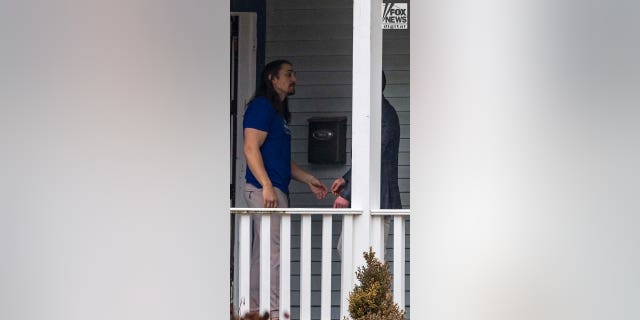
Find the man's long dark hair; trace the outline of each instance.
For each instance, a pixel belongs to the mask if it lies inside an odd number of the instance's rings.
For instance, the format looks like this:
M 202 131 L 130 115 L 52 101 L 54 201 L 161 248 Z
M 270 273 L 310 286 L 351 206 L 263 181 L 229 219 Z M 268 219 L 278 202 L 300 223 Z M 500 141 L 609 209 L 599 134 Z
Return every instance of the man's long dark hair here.
M 283 64 L 287 64 L 292 65 L 288 60 L 275 60 L 266 65 L 261 75 L 259 87 L 257 89 L 252 100 L 263 96 L 268 99 L 273 107 L 285 120 L 288 124 L 290 122 L 291 114 L 288 105 L 288 96 L 281 102 L 279 96 L 273 87 L 270 77 L 278 77 L 279 70 Z

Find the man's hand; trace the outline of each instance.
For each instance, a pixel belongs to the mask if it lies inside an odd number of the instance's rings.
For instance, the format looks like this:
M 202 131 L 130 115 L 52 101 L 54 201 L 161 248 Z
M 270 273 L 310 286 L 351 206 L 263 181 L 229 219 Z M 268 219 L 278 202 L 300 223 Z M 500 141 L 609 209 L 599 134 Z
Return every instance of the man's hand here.
M 317 178 L 305 171 L 297 165 L 295 161 L 291 160 L 291 172 L 292 178 L 303 183 L 306 183 L 311 191 L 313 192 L 317 199 L 323 199 L 326 195 L 328 191 L 326 186 L 321 182 Z
M 338 178 L 332 183 L 331 190 L 334 195 L 339 196 L 346 184 L 346 182 L 344 178 Z
M 263 200 L 263 207 L 266 208 L 276 208 L 278 205 L 277 197 L 273 186 L 263 186 L 262 190 Z
M 350 206 L 350 201 L 340 196 L 338 196 L 334 202 L 333 207 L 336 208 L 349 208 Z
M 312 176 L 307 183 L 309 187 L 309 189 L 313 192 L 317 199 L 323 199 L 326 195 L 328 191 L 327 192 L 327 187 L 320 181 L 316 178 Z

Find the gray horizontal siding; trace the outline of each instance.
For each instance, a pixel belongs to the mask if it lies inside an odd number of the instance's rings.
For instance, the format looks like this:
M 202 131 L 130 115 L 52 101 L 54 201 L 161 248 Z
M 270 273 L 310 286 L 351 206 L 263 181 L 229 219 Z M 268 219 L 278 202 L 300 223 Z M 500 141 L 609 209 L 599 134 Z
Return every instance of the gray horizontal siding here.
M 278 59 L 286 59 L 293 63 L 297 72 L 304 71 L 352 71 L 352 55 L 317 56 L 301 56 L 279 55 L 272 55 L 267 52 L 266 51 L 267 61 Z M 383 67 L 385 71 L 409 71 L 409 63 L 408 54 L 383 55 Z
M 293 153 L 292 155 L 292 159 L 297 163 L 304 166 L 305 165 L 309 164 L 310 165 L 308 162 L 308 156 L 306 152 L 304 153 Z M 404 153 L 399 153 L 398 158 L 398 160 L 403 162 L 404 163 L 408 163 L 409 159 L 410 156 L 408 152 L 402 152 Z M 330 166 L 319 165 L 315 165 L 314 169 L 319 170 L 324 170 L 324 168 L 328 168 Z M 351 165 L 350 156 L 349 158 L 350 153 L 347 153 L 347 165 Z M 347 169 L 348 171 L 348 168 L 344 168 Z
M 348 26 L 352 24 L 353 19 L 352 8 L 327 8 L 317 9 L 313 8 L 309 9 L 288 9 L 273 8 L 267 19 L 268 26 L 288 26 L 293 28 L 297 27 L 301 27 L 309 25 L 328 25 L 339 24 Z
M 293 125 L 289 126 L 292 133 L 292 139 L 307 139 L 308 131 L 308 125 Z M 403 138 L 410 139 L 410 129 L 409 124 L 400 124 L 400 135 L 401 139 Z M 351 139 L 351 126 L 347 124 L 347 139 Z
M 346 71 L 327 72 L 321 71 L 297 71 L 297 86 L 320 85 L 346 85 L 351 86 L 352 72 Z M 297 96 L 291 96 L 291 98 L 297 98 Z
M 316 117 L 328 117 L 345 116 L 345 112 L 335 111 L 318 110 L 317 112 L 296 112 L 292 118 L 289 125 L 307 125 L 309 118 Z M 403 125 L 410 125 L 410 113 L 407 111 L 401 111 L 397 112 L 400 124 Z M 347 116 L 347 119 L 350 119 L 350 116 Z
M 332 112 L 343 111 L 350 119 L 351 105 L 351 98 L 306 98 L 302 99 L 298 97 L 292 97 L 289 103 L 291 109 L 297 112 L 316 112 L 321 109 L 324 112 Z M 387 97 L 387 99 L 394 107 L 399 112 L 408 112 L 410 106 L 408 97 L 400 98 L 393 98 Z
M 347 55 L 352 54 L 352 39 L 331 39 L 331 41 L 321 40 L 306 40 L 270 41 L 266 42 L 266 49 L 270 55 L 275 55 L 284 56 L 288 55 L 293 56 L 320 56 Z M 409 42 L 409 38 L 397 38 L 393 39 L 383 39 L 383 49 L 390 54 L 405 54 Z
M 268 27 L 267 30 L 266 40 L 269 42 L 274 41 L 288 41 L 293 40 L 310 41 L 319 40 L 326 41 L 327 39 L 334 40 L 351 40 L 353 31 L 350 23 L 346 24 L 332 24 L 330 25 L 324 24 L 311 25 L 307 24 L 302 28 L 293 28 L 288 25 L 273 25 Z M 408 32 L 385 32 L 384 39 L 382 40 L 399 39 L 408 39 L 409 35 Z
M 297 153 L 307 153 L 308 147 L 308 139 L 292 139 L 292 152 Z M 404 153 L 409 152 L 409 148 L 410 140 L 407 138 L 401 138 L 400 141 L 399 152 Z M 351 149 L 352 138 L 348 138 L 346 141 L 346 145 L 347 151 Z M 401 164 L 400 168 L 404 167 Z M 402 175 L 401 173 L 398 174 Z
M 320 1 L 298 0 L 270 0 L 271 4 L 274 9 L 312 9 L 335 8 L 342 8 L 351 10 L 353 4 L 353 0 L 324 0 Z
M 296 91 L 294 95 L 290 96 L 291 101 L 298 99 L 311 98 L 352 98 L 352 89 L 351 85 L 341 84 L 332 84 L 314 85 L 296 84 Z M 386 98 L 404 98 L 409 97 L 409 87 L 405 84 L 387 84 L 384 94 Z

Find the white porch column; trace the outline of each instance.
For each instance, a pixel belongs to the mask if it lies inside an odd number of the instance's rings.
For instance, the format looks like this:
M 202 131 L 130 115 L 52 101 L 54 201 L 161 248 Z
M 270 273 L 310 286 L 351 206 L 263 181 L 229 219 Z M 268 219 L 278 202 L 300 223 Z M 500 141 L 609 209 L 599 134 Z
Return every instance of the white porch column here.
M 368 250 L 371 242 L 369 237 L 371 216 L 370 209 L 379 207 L 380 142 L 380 119 L 382 55 L 381 1 L 356 1 L 354 3 L 353 55 L 352 136 L 352 193 L 351 204 L 352 208 L 362 209 L 364 213 L 354 218 L 353 233 L 342 235 L 353 237 L 353 250 L 351 275 L 343 274 L 344 281 L 342 285 L 348 285 L 348 280 L 351 279 L 350 291 L 356 280 L 354 274 L 356 267 L 364 264 L 362 253 Z M 342 308 L 342 317 L 348 313 L 348 301 L 343 295 Z M 350 269 L 346 266 L 343 270 Z

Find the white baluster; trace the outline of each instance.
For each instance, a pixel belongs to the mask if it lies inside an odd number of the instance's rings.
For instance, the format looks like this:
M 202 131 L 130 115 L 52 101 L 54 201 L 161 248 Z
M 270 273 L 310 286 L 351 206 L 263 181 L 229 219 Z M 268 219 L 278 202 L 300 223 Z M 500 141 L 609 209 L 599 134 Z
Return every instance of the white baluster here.
M 331 319 L 331 267 L 332 261 L 331 257 L 332 247 L 332 215 L 326 213 L 323 217 L 322 244 L 322 264 L 321 275 L 322 279 L 321 286 L 321 319 Z
M 291 258 L 290 254 L 291 236 L 291 217 L 288 215 L 283 215 L 281 219 L 281 228 L 280 251 L 280 308 L 279 306 L 280 319 L 285 319 L 284 313 L 290 313 L 290 262 Z
M 353 216 L 349 215 L 345 215 L 343 218 L 342 233 L 342 254 L 341 277 L 341 319 L 349 315 L 348 306 L 348 296 L 354 285 L 354 272 L 355 272 L 353 264 Z
M 404 300 L 405 294 L 405 247 L 404 216 L 394 216 L 394 261 L 393 284 L 393 294 L 394 302 L 397 303 L 400 309 L 404 311 L 405 304 Z
M 261 218 L 260 228 L 261 232 L 260 237 L 260 296 L 259 300 L 260 302 L 260 314 L 270 311 L 270 277 L 271 265 L 270 261 L 271 257 L 270 252 L 270 247 L 271 243 L 270 238 L 270 216 L 267 214 L 263 214 Z
M 240 250 L 239 246 L 240 224 L 240 215 L 232 215 L 234 223 L 233 228 L 233 234 L 234 236 L 232 240 L 233 242 L 233 266 L 233 304 L 234 308 L 233 312 L 238 313 L 239 309 L 239 272 L 238 265 L 239 267 L 239 258 Z
M 300 253 L 301 257 L 300 268 L 300 319 L 311 319 L 311 215 L 303 215 L 301 221 L 301 238 Z
M 239 264 L 237 265 L 239 277 L 238 284 L 239 298 L 238 300 L 239 314 L 242 315 L 246 314 L 249 310 L 250 306 L 250 269 L 251 261 L 250 257 L 251 229 L 251 216 L 244 214 L 239 215 L 240 222 L 238 238 L 239 236 Z
M 376 257 L 382 261 L 384 261 L 384 254 L 385 250 L 383 225 L 383 221 L 384 217 L 377 215 L 371 217 L 371 230 L 370 239 L 372 248 L 375 253 Z

